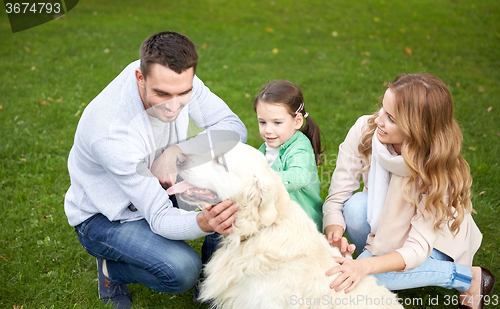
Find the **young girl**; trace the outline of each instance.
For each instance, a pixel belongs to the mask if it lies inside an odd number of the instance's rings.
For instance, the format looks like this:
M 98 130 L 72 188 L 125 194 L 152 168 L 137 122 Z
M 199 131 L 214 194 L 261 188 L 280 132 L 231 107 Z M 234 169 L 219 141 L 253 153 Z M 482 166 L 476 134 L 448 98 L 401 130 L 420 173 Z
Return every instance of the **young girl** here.
M 472 207 L 470 198 L 472 181 L 468 164 L 461 156 L 462 134 L 453 116 L 453 104 L 451 95 L 443 82 L 430 74 L 406 74 L 398 77 L 390 84 L 383 97 L 381 108 L 374 116 L 362 116 L 350 130 L 345 140 L 340 146 L 337 164 L 327 198 L 324 205 L 324 231 L 331 245 L 340 247 L 342 252 L 352 252 L 354 248 L 342 236 L 344 230 L 360 255 L 356 260 L 341 258 L 336 259 L 340 265 L 329 270 L 326 275 L 342 272 L 332 283 L 330 287 L 340 290 L 351 291 L 365 274 L 374 274 L 378 283 L 392 290 L 397 290 L 428 286 L 438 286 L 458 290 L 460 294 L 461 308 L 482 308 L 484 297 L 493 290 L 494 278 L 489 271 L 480 267 L 472 267 L 473 256 L 481 244 L 482 235 L 471 217 Z M 364 192 L 353 194 L 359 187 L 360 174 L 363 178 Z
M 287 81 L 277 81 L 264 86 L 254 102 L 254 107 L 259 123 L 259 132 L 265 143 L 258 149 L 264 153 L 271 168 L 278 172 L 292 200 L 296 201 L 316 223 L 319 231 L 322 231 L 322 206 L 323 202 L 320 196 L 320 183 L 316 166 L 321 164 L 320 159 L 321 150 L 320 133 L 319 128 L 305 110 L 302 92 L 295 84 Z

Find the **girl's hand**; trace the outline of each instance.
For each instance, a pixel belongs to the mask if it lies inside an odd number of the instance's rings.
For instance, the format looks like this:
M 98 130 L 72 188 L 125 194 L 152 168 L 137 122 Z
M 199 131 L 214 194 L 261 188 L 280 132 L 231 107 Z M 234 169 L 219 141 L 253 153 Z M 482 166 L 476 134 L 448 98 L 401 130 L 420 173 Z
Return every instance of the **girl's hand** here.
M 334 267 L 326 272 L 326 275 L 329 276 L 340 272 L 339 276 L 330 284 L 330 288 L 338 292 L 344 289 L 344 292 L 347 293 L 351 291 L 356 288 L 359 283 L 369 272 L 368 263 L 365 262 L 370 259 L 369 258 L 354 260 L 348 258 L 340 257 L 334 257 L 335 261 L 341 265 Z
M 344 230 L 341 226 L 337 225 L 328 225 L 324 230 L 325 235 L 330 245 L 330 246 L 339 248 L 340 252 L 344 256 L 347 254 L 353 254 L 355 250 L 356 246 L 353 244 L 349 244 L 347 238 L 342 237 Z

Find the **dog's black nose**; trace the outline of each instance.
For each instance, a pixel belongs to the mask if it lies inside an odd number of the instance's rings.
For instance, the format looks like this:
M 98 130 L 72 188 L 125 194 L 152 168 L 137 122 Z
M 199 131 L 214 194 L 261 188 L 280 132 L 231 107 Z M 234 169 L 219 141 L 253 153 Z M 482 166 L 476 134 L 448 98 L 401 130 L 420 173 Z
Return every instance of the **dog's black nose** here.
M 177 159 L 176 164 L 177 166 L 181 166 L 187 161 L 188 157 L 183 153 L 179 153 L 178 155 L 177 153 Z

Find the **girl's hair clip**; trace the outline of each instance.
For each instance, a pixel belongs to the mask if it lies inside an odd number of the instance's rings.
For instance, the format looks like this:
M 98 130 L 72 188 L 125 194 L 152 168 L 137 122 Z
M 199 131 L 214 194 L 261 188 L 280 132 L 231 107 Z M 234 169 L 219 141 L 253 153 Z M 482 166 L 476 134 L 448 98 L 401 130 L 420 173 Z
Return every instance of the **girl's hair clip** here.
M 304 106 L 304 102 L 303 104 L 302 102 L 298 108 L 295 113 L 296 115 L 300 112 L 301 112 Z
M 304 107 L 304 103 L 301 103 L 299 107 L 296 111 L 295 113 L 296 115 L 302 111 Z M 307 112 L 302 116 L 305 118 L 309 117 L 308 116 L 308 113 Z

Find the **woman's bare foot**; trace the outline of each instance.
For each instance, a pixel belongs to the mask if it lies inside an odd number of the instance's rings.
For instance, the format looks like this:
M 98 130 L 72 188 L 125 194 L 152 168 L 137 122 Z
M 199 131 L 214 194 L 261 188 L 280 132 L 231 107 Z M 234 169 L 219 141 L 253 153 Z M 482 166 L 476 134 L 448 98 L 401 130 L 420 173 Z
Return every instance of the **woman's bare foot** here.
M 471 267 L 472 274 L 472 278 L 470 288 L 465 292 L 460 292 L 460 298 L 461 304 L 468 306 L 473 309 L 479 309 L 481 296 L 480 297 L 481 292 L 482 276 L 482 271 L 480 267 Z

